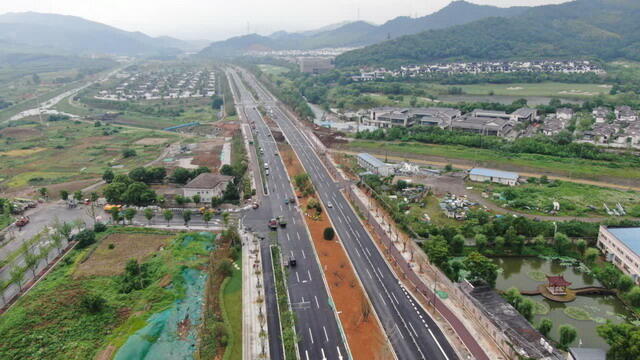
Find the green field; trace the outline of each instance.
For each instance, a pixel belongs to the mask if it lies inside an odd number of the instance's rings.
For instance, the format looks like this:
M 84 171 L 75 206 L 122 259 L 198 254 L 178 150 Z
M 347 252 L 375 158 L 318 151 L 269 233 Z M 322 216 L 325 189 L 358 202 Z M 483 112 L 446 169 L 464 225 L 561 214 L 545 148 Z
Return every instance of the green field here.
M 578 83 L 574 84 L 568 83 L 545 82 L 543 83 L 525 83 L 503 84 L 485 84 L 463 85 L 455 85 L 455 87 L 462 88 L 464 93 L 470 95 L 490 95 L 490 94 L 502 96 L 523 96 L 521 97 L 534 96 L 565 97 L 590 97 L 602 94 L 607 95 L 612 87 L 608 85 L 596 84 L 582 84 Z M 436 86 L 435 89 L 445 90 L 450 86 Z
M 142 289 L 129 292 L 121 292 L 120 281 L 124 268 L 115 270 L 111 276 L 78 276 L 77 271 L 83 261 L 92 257 L 92 247 L 81 250 L 74 250 L 45 278 L 29 293 L 21 298 L 12 309 L 0 317 L 0 359 L 93 359 L 100 350 L 107 349 L 110 344 L 116 350 L 134 333 L 147 325 L 147 319 L 152 315 L 168 308 L 185 295 L 183 272 L 185 268 L 196 269 L 207 263 L 211 239 L 195 234 L 178 235 L 161 251 L 150 249 L 152 254 L 143 260 L 149 268 L 149 285 Z M 97 311 L 90 311 L 82 304 L 88 294 L 102 298 L 106 303 Z M 122 241 L 134 241 L 141 229 L 114 229 L 108 231 L 120 236 Z M 165 236 L 169 234 L 161 230 L 148 230 L 144 232 Z M 182 239 L 188 235 L 194 240 L 188 241 Z M 104 233 L 99 240 L 105 238 Z
M 258 66 L 262 72 L 266 73 L 268 75 L 272 75 L 279 76 L 290 71 L 288 68 L 280 66 L 265 64 L 260 64 Z
M 223 308 L 225 312 L 225 316 L 227 323 L 230 328 L 228 345 L 225 351 L 224 360 L 242 360 L 242 350 L 243 346 L 242 339 L 242 307 L 243 303 L 242 296 L 242 271 L 234 268 L 232 275 L 225 283 L 222 293 Z M 235 264 L 241 269 L 242 265 L 239 259 Z
M 127 171 L 155 159 L 168 144 L 179 140 L 177 135 L 153 131 L 109 126 L 96 127 L 91 124 L 66 120 L 66 121 L 40 123 L 30 123 L 0 130 L 0 141 L 2 145 L 0 153 L 0 186 L 7 188 L 18 188 L 26 186 L 42 186 L 74 180 L 90 179 L 100 177 L 106 168 L 115 165 L 122 165 L 122 169 Z M 138 155 L 128 158 L 123 158 L 122 151 L 128 148 L 134 149 Z M 150 138 L 157 139 L 151 144 L 147 143 Z
M 562 181 L 553 181 L 548 184 L 524 184 L 514 187 L 504 185 L 469 182 L 469 186 L 473 186 L 475 191 L 485 192 L 489 195 L 489 199 L 500 206 L 509 209 L 513 209 L 527 213 L 548 215 L 552 209 L 553 201 L 560 203 L 560 211 L 555 215 L 566 216 L 588 216 L 592 215 L 607 216 L 603 204 L 607 204 L 610 209 L 614 209 L 619 202 L 627 211 L 633 210 L 640 202 L 640 193 L 633 191 L 624 191 Z
M 492 150 L 464 147 L 466 146 L 425 144 L 409 142 L 390 142 L 362 141 L 358 140 L 349 143 L 343 147 L 351 151 L 360 151 L 397 156 L 405 156 L 422 157 L 445 162 L 449 161 L 462 160 L 475 166 L 496 167 L 507 166 L 515 171 L 542 173 L 593 180 L 610 181 L 614 178 L 621 179 L 623 183 L 637 184 L 640 177 L 640 168 L 610 162 L 558 157 L 533 154 L 506 154 Z

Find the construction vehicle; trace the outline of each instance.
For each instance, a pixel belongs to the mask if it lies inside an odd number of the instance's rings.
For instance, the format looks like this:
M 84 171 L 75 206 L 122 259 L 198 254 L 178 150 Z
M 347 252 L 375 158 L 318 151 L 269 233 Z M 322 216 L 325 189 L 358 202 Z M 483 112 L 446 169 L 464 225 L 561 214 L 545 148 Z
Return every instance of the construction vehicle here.
M 25 226 L 30 222 L 30 218 L 27 216 L 23 216 L 25 217 L 22 217 L 14 223 L 20 229 Z
M 103 209 L 106 212 L 110 212 L 114 210 L 114 209 L 121 210 L 122 206 L 123 205 L 120 205 L 108 204 L 104 206 Z

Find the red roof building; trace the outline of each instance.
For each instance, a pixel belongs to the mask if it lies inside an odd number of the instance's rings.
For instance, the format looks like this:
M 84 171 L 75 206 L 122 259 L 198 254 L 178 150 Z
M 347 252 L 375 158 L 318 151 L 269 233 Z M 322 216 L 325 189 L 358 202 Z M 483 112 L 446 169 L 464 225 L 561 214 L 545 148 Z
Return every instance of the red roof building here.
M 566 281 L 563 276 L 547 276 L 547 282 L 548 280 L 547 289 L 554 295 L 566 295 L 566 288 L 573 283 Z

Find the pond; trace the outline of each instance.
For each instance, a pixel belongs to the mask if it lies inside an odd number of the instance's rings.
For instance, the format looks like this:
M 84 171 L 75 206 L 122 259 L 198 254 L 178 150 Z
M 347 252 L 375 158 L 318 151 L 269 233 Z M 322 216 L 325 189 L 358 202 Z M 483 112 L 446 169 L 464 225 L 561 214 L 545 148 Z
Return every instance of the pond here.
M 565 323 L 574 326 L 578 333 L 578 339 L 571 346 L 578 346 L 581 339 L 583 347 L 609 348 L 605 341 L 597 335 L 596 326 L 609 320 L 615 323 L 626 321 L 631 314 L 615 296 L 585 296 L 579 295 L 575 301 L 568 303 L 559 303 L 547 300 L 541 296 L 529 296 L 528 298 L 535 301 L 539 310 L 548 313 L 535 315 L 533 320 L 534 326 L 544 317 L 548 318 L 553 321 L 553 328 L 550 336 L 555 340 L 559 339 L 559 327 Z M 586 286 L 601 286 L 598 280 L 591 276 L 581 272 L 577 267 L 565 266 L 558 261 L 554 261 L 537 258 L 499 258 L 493 259 L 503 271 L 499 273 L 495 289 L 504 290 L 515 287 L 521 290 L 534 290 L 538 285 L 546 281 L 545 275 L 563 275 L 567 281 L 572 282 L 571 289 Z M 568 316 L 567 312 L 572 314 L 572 318 Z

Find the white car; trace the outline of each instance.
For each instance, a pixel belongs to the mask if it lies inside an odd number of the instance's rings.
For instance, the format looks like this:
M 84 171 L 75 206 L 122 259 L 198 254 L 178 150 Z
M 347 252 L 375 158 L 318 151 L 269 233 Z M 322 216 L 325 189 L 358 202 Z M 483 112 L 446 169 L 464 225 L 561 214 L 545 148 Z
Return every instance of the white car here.
M 327 205 L 328 208 L 332 208 L 333 206 L 331 202 L 328 202 Z

